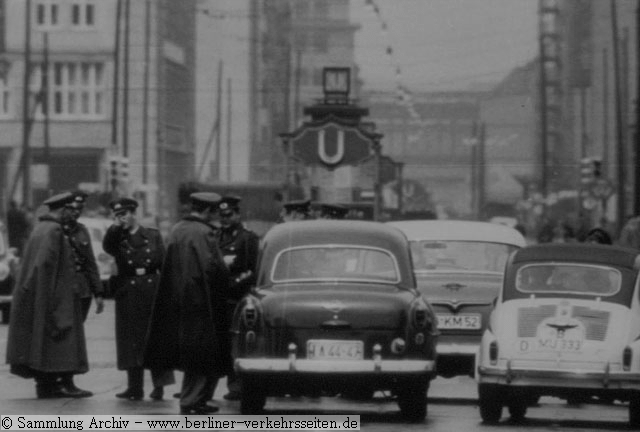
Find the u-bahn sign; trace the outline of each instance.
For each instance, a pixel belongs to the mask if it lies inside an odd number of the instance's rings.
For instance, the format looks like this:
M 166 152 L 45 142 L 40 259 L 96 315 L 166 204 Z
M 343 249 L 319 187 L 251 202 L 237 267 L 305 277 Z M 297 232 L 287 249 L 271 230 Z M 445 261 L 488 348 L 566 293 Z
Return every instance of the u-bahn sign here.
M 342 165 L 357 165 L 374 156 L 377 134 L 365 131 L 357 126 L 342 123 L 338 120 L 333 119 L 319 123 L 306 123 L 292 133 L 282 135 L 285 141 L 286 150 L 289 156 L 308 165 L 319 165 L 330 169 L 334 169 Z

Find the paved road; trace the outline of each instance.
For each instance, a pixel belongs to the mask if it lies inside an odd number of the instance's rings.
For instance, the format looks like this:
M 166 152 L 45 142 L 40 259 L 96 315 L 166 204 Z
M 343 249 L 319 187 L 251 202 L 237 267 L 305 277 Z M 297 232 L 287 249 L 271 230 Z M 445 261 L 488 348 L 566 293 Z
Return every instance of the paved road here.
M 567 406 L 565 402 L 552 398 L 543 398 L 539 407 L 531 408 L 523 425 L 510 424 L 506 410 L 501 424 L 496 426 L 482 425 L 475 401 L 477 394 L 474 381 L 468 378 L 436 379 L 431 385 L 428 419 L 422 424 L 405 424 L 398 414 L 397 405 L 380 394 L 373 402 L 355 402 L 337 398 L 268 399 L 266 413 L 277 414 L 361 414 L 362 430 L 373 431 L 397 430 L 402 431 L 424 430 L 441 431 L 498 430 L 502 431 L 521 430 L 523 426 L 529 431 L 551 431 L 559 429 L 573 431 L 622 430 L 627 429 L 627 407 L 623 405 L 583 405 L 576 407 Z M 166 388 L 165 401 L 153 401 L 147 398 L 138 402 L 123 401 L 114 397 L 115 393 L 122 391 L 127 383 L 125 373 L 115 368 L 114 316 L 114 302 L 107 300 L 104 314 L 90 313 L 86 328 L 91 369 L 88 373 L 75 379 L 78 385 L 95 393 L 94 397 L 76 400 L 72 399 L 39 400 L 35 398 L 34 382 L 10 375 L 7 365 L 0 365 L 0 414 L 59 414 L 114 415 L 178 414 L 178 402 L 170 396 L 178 390 L 179 383 Z M 226 385 L 222 380 L 213 399 L 221 406 L 220 414 L 238 414 L 238 403 L 224 401 L 221 396 L 226 393 Z M 3 362 L 5 357 L 7 325 L 0 325 L 0 355 Z M 147 373 L 145 385 L 147 396 L 151 388 L 150 378 Z M 181 382 L 182 377 L 179 372 L 176 379 Z

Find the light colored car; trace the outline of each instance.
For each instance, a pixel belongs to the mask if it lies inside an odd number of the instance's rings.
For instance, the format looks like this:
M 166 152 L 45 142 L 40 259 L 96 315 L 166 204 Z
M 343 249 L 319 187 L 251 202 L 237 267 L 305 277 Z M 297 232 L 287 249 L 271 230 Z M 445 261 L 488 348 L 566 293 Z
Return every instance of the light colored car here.
M 0 221 L 0 311 L 2 315 L 2 322 L 6 324 L 9 320 L 9 313 L 11 305 L 12 294 L 15 282 L 15 278 L 18 268 L 19 260 L 16 254 L 16 249 L 9 247 L 7 230 L 4 224 Z
M 509 408 L 512 419 L 519 420 L 525 416 L 527 408 L 541 396 L 588 400 L 594 397 L 611 400 L 629 401 L 629 421 L 633 427 L 640 426 L 640 322 L 639 280 L 640 258 L 636 250 L 612 246 L 589 244 L 544 244 L 523 248 L 512 255 L 506 268 L 504 284 L 481 344 L 477 373 L 480 414 L 486 423 L 499 422 L 504 405 Z
M 419 290 L 436 311 L 440 333 L 437 348 L 438 355 L 437 373 L 445 378 L 460 375 L 474 375 L 476 357 L 480 342 L 502 282 L 504 268 L 510 253 L 526 245 L 524 237 L 515 229 L 502 225 L 487 222 L 440 220 L 415 220 L 388 222 L 404 232 L 410 243 L 415 274 Z
M 109 293 L 108 285 L 110 277 L 117 274 L 117 267 L 114 258 L 105 252 L 102 246 L 102 241 L 107 230 L 113 222 L 112 220 L 104 218 L 80 217 L 79 222 L 86 226 L 89 232 L 91 238 L 92 248 L 96 259 L 101 281 L 105 289 L 105 293 Z

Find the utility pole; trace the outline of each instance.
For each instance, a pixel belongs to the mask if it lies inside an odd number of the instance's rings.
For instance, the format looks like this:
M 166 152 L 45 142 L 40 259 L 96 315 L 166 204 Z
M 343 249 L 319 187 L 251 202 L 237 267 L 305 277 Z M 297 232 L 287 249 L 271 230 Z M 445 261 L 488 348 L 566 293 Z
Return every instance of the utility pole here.
M 477 217 L 479 220 L 483 220 L 485 211 L 486 192 L 485 182 L 486 184 L 486 157 L 485 153 L 486 145 L 486 124 L 482 121 L 479 128 L 478 151 L 478 196 L 477 200 L 478 204 L 478 210 Z
M 129 70 L 130 60 L 129 56 L 130 48 L 130 12 L 131 0 L 125 0 L 125 19 L 124 42 L 124 68 L 123 72 L 124 76 L 123 112 L 123 126 L 122 135 L 123 139 L 122 144 L 122 154 L 125 158 L 129 156 L 128 140 L 129 136 L 129 75 Z
M 231 161 L 232 139 L 232 79 L 228 77 L 227 82 L 228 91 L 227 95 L 228 99 L 227 104 L 227 143 L 226 162 L 227 160 L 226 175 L 227 181 L 230 182 L 231 180 Z
M 112 119 L 111 144 L 113 149 L 116 149 L 117 145 L 118 119 L 119 89 L 120 50 L 121 16 L 122 0 L 117 0 L 116 4 L 115 31 L 114 65 L 112 99 L 113 97 L 112 110 Z
M 539 84 L 540 110 L 540 135 L 541 153 L 540 192 L 546 199 L 548 187 L 547 181 L 548 173 L 547 165 L 548 155 L 548 133 L 547 102 L 547 80 L 545 64 L 546 62 L 545 37 L 545 31 L 542 18 L 544 5 L 544 1 L 540 0 L 539 7 L 539 13 L 541 17 L 539 21 L 539 70 L 540 80 Z
M 216 103 L 216 118 L 215 122 L 216 132 L 216 151 L 215 155 L 216 173 L 216 180 L 221 181 L 221 160 L 220 162 L 221 154 L 221 119 L 222 115 L 221 111 L 222 107 L 222 86 L 223 64 L 221 59 L 218 64 L 217 90 Z
M 31 4 L 31 0 L 26 0 L 24 62 L 23 88 L 22 101 L 23 105 L 22 116 L 22 162 L 21 166 L 22 170 L 22 203 L 26 206 L 31 206 L 31 152 L 29 140 L 31 120 L 29 106 L 29 94 L 31 70 Z
M 637 83 L 636 86 L 636 106 L 635 119 L 634 142 L 635 151 L 634 154 L 635 161 L 634 166 L 635 171 L 634 180 L 634 215 L 640 215 L 640 66 L 638 64 L 636 74 Z M 636 11 L 636 59 L 640 59 L 640 1 L 638 1 L 638 5 Z
M 618 38 L 617 9 L 616 10 L 615 0 L 610 0 L 611 20 L 612 38 L 613 44 L 614 76 L 614 82 L 615 92 L 614 99 L 616 126 L 617 170 L 617 226 L 619 231 L 622 227 L 626 217 L 625 212 L 626 208 L 625 203 L 625 154 L 624 147 L 621 99 L 622 101 L 620 77 L 620 60 Z
M 42 79 L 41 99 L 44 113 L 44 156 L 46 164 L 50 165 L 50 116 L 49 93 L 49 43 L 48 32 L 44 32 L 43 35 L 44 59 L 44 63 Z
M 144 65 L 143 86 L 142 141 L 142 184 L 145 185 L 148 183 L 148 150 L 149 145 L 148 138 L 148 127 L 149 97 L 150 63 L 150 54 L 151 10 L 151 5 L 150 0 L 145 0 L 145 7 L 144 42 Z M 146 212 L 146 206 L 147 200 L 145 196 L 144 203 Z

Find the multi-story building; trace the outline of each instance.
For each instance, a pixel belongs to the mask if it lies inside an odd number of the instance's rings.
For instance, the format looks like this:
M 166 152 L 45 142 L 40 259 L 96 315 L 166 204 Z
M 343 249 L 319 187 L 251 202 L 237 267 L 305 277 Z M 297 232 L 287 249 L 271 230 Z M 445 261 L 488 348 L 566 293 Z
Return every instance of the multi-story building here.
M 99 193 L 112 193 L 107 163 L 112 156 L 123 157 L 128 161 L 128 180 L 123 179 L 118 186 L 118 193 L 133 194 L 141 200 L 144 215 L 170 216 L 176 208 L 177 184 L 192 175 L 194 160 L 194 90 L 195 2 L 110 0 L 5 0 L 0 3 L 2 8 L 4 51 L 2 59 L 7 71 L 2 76 L 0 123 L 4 133 L 0 137 L 0 188 L 4 201 L 13 199 L 36 205 L 49 194 L 81 187 Z M 28 99 L 23 98 L 24 80 L 28 80 Z M 24 133 L 25 117 L 31 127 Z M 22 167 L 31 167 L 25 178 Z M 29 156 L 24 163 L 23 156 L 25 148 Z M 30 184 L 25 188 L 22 184 L 26 178 Z

